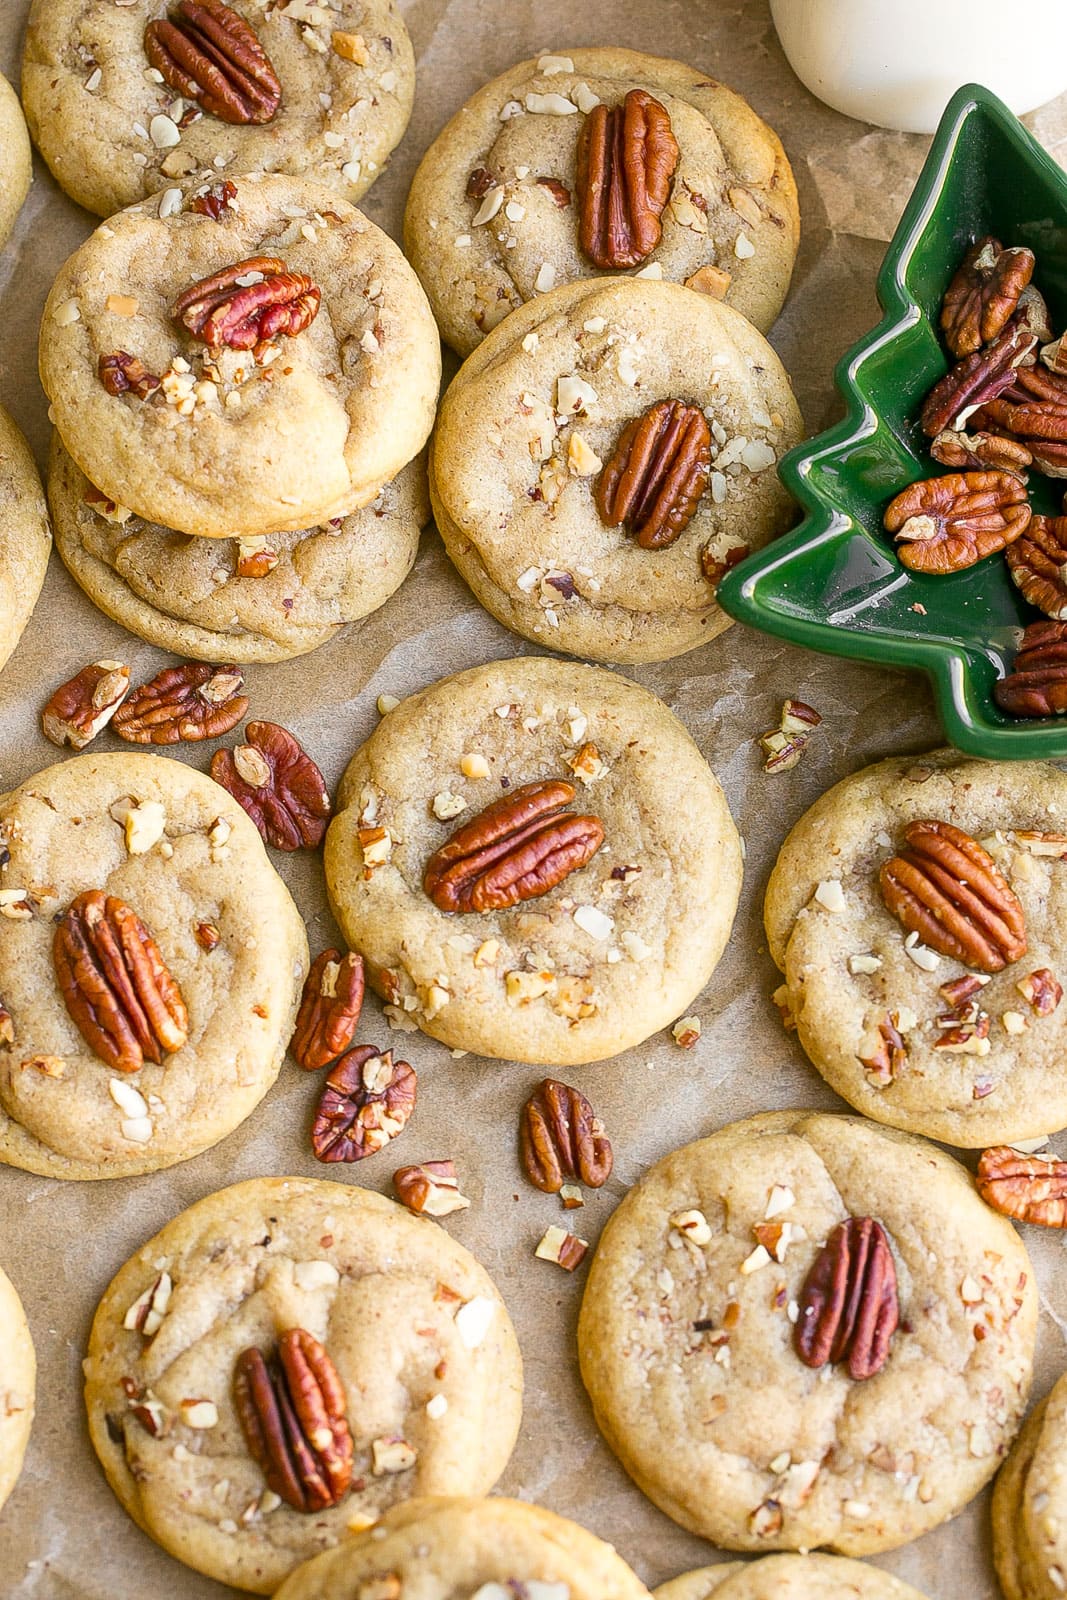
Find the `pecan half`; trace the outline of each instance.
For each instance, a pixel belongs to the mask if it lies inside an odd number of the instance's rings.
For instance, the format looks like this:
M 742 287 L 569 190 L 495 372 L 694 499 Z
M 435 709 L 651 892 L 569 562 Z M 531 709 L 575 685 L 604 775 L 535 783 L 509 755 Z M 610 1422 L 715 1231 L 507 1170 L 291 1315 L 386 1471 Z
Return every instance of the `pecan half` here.
M 348 951 L 344 956 L 338 949 L 328 948 L 316 958 L 306 979 L 289 1052 L 304 1070 L 318 1070 L 337 1058 L 351 1046 L 361 1010 L 364 992 L 364 971 L 362 959 L 358 953 Z
M 321 842 L 332 809 L 321 771 L 293 736 L 280 726 L 270 722 L 249 722 L 246 728 L 247 744 L 216 752 L 211 760 L 210 775 L 233 796 L 253 820 L 265 842 L 281 850 L 293 851 L 301 847 L 314 848 Z
M 995 684 L 993 692 L 997 705 L 1010 715 L 1025 717 L 1043 717 L 1067 712 L 1067 621 L 1031 623 L 1024 632 L 1020 649 L 1015 658 L 1013 672 Z M 1062 594 L 1062 613 L 1067 617 L 1067 585 Z
M 444 912 L 479 912 L 504 909 L 548 892 L 589 861 L 604 841 L 604 828 L 597 817 L 561 813 L 575 799 L 575 787 L 561 779 L 523 785 L 487 807 L 457 831 L 430 858 L 424 871 L 423 889 L 437 907 Z
M 643 89 L 631 89 L 622 104 L 611 109 L 600 103 L 588 113 L 578 141 L 576 186 L 579 203 L 579 241 L 582 251 L 598 267 L 609 269 L 636 266 L 656 248 L 661 236 L 661 218 L 680 153 L 666 108 Z
M 987 852 L 969 835 L 947 822 L 923 820 L 910 823 L 905 830 L 906 849 L 882 865 L 878 882 L 886 906 L 909 932 L 917 932 L 923 944 L 984 973 L 995 973 L 1021 958 L 1027 947 L 1024 917 L 1021 904 Z
M 280 336 L 294 337 L 311 325 L 319 310 L 321 292 L 309 277 L 289 271 L 281 257 L 255 256 L 233 264 L 210 277 L 194 283 L 179 296 L 172 311 L 173 318 L 213 350 L 223 346 L 240 350 L 251 349 L 261 342 Z
M 1013 385 L 1019 364 L 1032 355 L 1038 339 L 1024 327 L 1012 325 L 1004 331 L 996 341 L 955 363 L 926 397 L 920 415 L 921 427 L 931 438 L 946 429 L 959 428 L 975 408 L 984 408 Z
M 128 352 L 118 351 L 98 357 L 98 376 L 107 392 L 116 397 L 130 393 L 143 400 L 160 387 L 160 378 L 146 369 L 142 361 Z
M 454 1163 L 450 1160 L 440 1160 L 400 1168 L 393 1174 L 393 1182 L 399 1199 L 413 1214 L 441 1217 L 469 1207 L 471 1201 L 460 1192 Z
M 659 401 L 624 427 L 614 453 L 597 480 L 594 497 L 600 519 L 607 527 L 626 526 L 643 549 L 657 549 L 671 546 L 691 520 L 709 479 L 711 431 L 700 408 L 675 399 Z
M 185 741 L 194 742 L 226 734 L 245 716 L 249 700 L 240 692 L 244 685 L 243 673 L 234 665 L 215 667 L 204 663 L 190 662 L 180 667 L 165 669 L 133 693 L 115 716 L 114 731 L 127 741 L 141 744 L 164 745 Z
M 1026 482 L 1026 469 L 1033 463 L 1032 453 L 1023 442 L 1006 435 L 981 430 L 971 433 L 960 431 L 944 430 L 932 440 L 929 449 L 934 460 L 957 471 L 974 470 L 994 470 L 1014 472 Z
M 802 1362 L 814 1368 L 846 1361 L 851 1378 L 863 1381 L 880 1371 L 888 1358 L 890 1342 L 898 1325 L 899 1313 L 895 1264 L 885 1231 L 873 1217 L 853 1218 L 836 1225 L 817 1255 L 799 1295 L 799 1314 L 794 1330 L 794 1346 Z
M 380 1052 L 373 1046 L 359 1046 L 344 1055 L 330 1072 L 313 1121 L 312 1138 L 313 1153 L 322 1162 L 355 1162 L 379 1150 L 401 1133 L 416 1106 L 417 1075 L 407 1061 L 393 1061 L 391 1051 Z
M 1007 552 L 1007 564 L 1012 579 L 1028 602 L 1055 620 L 1067 620 L 1067 516 L 1053 517 L 1034 515 L 1020 540 L 1018 549 L 1013 548 Z
M 159 1064 L 165 1054 L 180 1050 L 188 1038 L 188 1014 L 179 988 L 166 966 L 156 942 L 136 913 L 119 898 L 88 890 L 77 896 L 57 925 L 53 941 L 53 957 L 57 982 L 69 1013 L 89 1047 L 112 1068 L 127 1073 L 139 1071 L 146 1060 Z
M 908 569 L 934 575 L 961 571 L 1013 543 L 1026 530 L 1032 516 L 1023 481 L 1011 472 L 975 472 L 945 475 L 912 483 L 891 501 L 882 518 L 885 529 L 895 537 L 899 559 Z
M 579 1091 L 556 1080 L 544 1079 L 523 1106 L 520 1123 L 520 1151 L 525 1173 L 534 1186 L 546 1193 L 558 1193 L 567 1180 L 577 1180 L 592 1188 L 600 1188 L 612 1172 L 613 1150 L 589 1102 Z
M 267 1359 L 256 1346 L 245 1350 L 237 1359 L 234 1378 L 234 1405 L 249 1451 L 265 1475 L 268 1487 L 289 1505 L 300 1512 L 317 1512 L 339 1503 L 351 1484 L 354 1447 L 346 1419 L 347 1401 L 340 1377 L 326 1349 L 307 1331 L 296 1327 L 281 1335 L 274 1359 Z
M 1016 247 L 1006 249 L 994 237 L 986 236 L 972 246 L 945 293 L 939 321 L 947 344 L 954 356 L 963 357 L 996 338 L 1016 309 L 1023 289 L 1030 282 L 1035 266 L 1035 257 L 1029 249 Z
M 281 102 L 281 86 L 271 62 L 251 25 L 220 0 L 180 0 L 170 17 L 151 22 L 146 27 L 143 40 L 146 57 L 172 89 L 226 123 L 237 125 L 270 123 Z
M 1036 364 L 1029 367 L 1021 367 L 1014 373 L 1011 385 L 996 398 L 982 404 L 980 416 L 981 425 L 994 427 L 1026 440 L 1037 462 L 1038 452 L 1031 440 L 1055 452 L 1067 439 L 1067 377 L 1045 369 L 1044 365 Z
M 1008 1145 L 986 1149 L 980 1156 L 976 1178 L 978 1192 L 989 1206 L 1004 1215 L 1041 1226 L 1067 1228 L 1067 1162 L 1052 1158 L 1023 1155 Z
M 43 709 L 41 716 L 42 731 L 49 740 L 60 747 L 68 745 L 77 751 L 85 748 L 102 730 L 115 715 L 129 691 L 129 667 L 114 661 L 103 661 L 88 665 L 55 691 Z

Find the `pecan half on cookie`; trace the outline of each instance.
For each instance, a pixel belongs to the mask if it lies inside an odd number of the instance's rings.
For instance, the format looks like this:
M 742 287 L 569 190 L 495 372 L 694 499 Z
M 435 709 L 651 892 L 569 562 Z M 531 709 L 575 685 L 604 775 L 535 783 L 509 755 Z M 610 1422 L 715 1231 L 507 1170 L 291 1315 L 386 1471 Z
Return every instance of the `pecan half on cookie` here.
M 240 261 L 211 276 L 193 284 L 178 297 L 172 312 L 174 319 L 213 350 L 224 346 L 244 351 L 277 336 L 295 337 L 313 322 L 319 310 L 321 291 L 307 275 L 290 272 L 282 258 L 259 256 Z
M 661 218 L 680 153 L 666 108 L 643 89 L 629 90 L 622 105 L 610 109 L 601 103 L 588 113 L 579 138 L 577 157 L 577 190 L 579 209 L 579 241 L 582 251 L 598 268 L 615 269 L 639 265 L 656 247 L 661 237 Z
M 996 338 L 1017 308 L 1022 291 L 1030 281 L 1035 267 L 1035 257 L 1029 249 L 1018 247 L 1004 248 L 1000 241 L 990 235 L 976 241 L 968 252 L 945 293 L 940 316 L 940 325 L 947 345 L 955 357 L 966 356 Z
M 294 737 L 276 723 L 251 721 L 246 727 L 246 743 L 232 750 L 218 750 L 211 760 L 210 776 L 232 795 L 253 820 L 265 842 L 281 850 L 293 851 L 301 847 L 314 848 L 321 842 L 332 808 L 321 772 Z
M 911 484 L 891 501 L 882 518 L 886 530 L 894 536 L 902 564 L 911 570 L 932 574 L 944 574 L 963 570 L 1011 544 L 1025 532 L 1032 517 L 1024 483 L 1014 473 L 993 471 L 949 474 Z
M 216 667 L 196 661 L 180 667 L 165 669 L 135 691 L 116 714 L 113 723 L 114 731 L 129 742 L 158 745 L 206 740 L 227 733 L 242 719 L 248 708 L 248 699 L 240 692 L 244 682 L 243 675 L 235 665 Z
M 917 932 L 925 945 L 972 968 L 992 975 L 1022 957 L 1027 948 L 1023 907 L 987 852 L 965 832 L 943 821 L 922 820 L 910 823 L 905 830 L 905 850 L 882 865 L 878 882 L 886 906 L 909 932 Z
M 597 480 L 594 499 L 602 522 L 609 527 L 625 525 L 644 549 L 659 549 L 674 544 L 694 514 L 709 478 L 711 434 L 708 423 L 701 409 L 676 399 L 659 401 L 624 427 L 613 455 Z
M 805 1280 L 798 1302 L 799 1314 L 794 1331 L 794 1346 L 803 1363 L 814 1368 L 845 1361 L 851 1378 L 864 1381 L 884 1367 L 899 1319 L 899 1308 L 895 1264 L 885 1231 L 873 1217 L 853 1218 L 836 1225 L 821 1248 Z
M 240 125 L 270 123 L 281 102 L 281 86 L 271 62 L 251 25 L 220 0 L 179 0 L 171 16 L 148 23 L 143 40 L 146 57 L 170 88 L 226 123 Z
M 234 1404 L 249 1451 L 263 1472 L 270 1489 L 295 1510 L 307 1513 L 317 1512 L 339 1503 L 351 1484 L 354 1446 L 346 1419 L 347 1401 L 343 1385 L 328 1352 L 308 1331 L 298 1328 L 282 1333 L 274 1360 L 267 1359 L 256 1346 L 245 1350 L 238 1359 L 234 1379 Z

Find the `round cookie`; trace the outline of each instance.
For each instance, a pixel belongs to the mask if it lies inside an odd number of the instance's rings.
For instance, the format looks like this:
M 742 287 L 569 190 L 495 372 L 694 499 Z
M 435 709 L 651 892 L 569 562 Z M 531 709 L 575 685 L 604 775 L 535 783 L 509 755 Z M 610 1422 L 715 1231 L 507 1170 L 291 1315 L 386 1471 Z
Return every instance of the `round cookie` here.
M 1061 1377 L 1044 1401 L 1033 1409 L 997 1478 L 992 1501 L 993 1552 L 996 1569 L 1006 1600 L 1058 1600 L 1067 1570 L 1067 1542 L 1064 1515 L 1067 1504 L 1067 1478 L 1064 1467 L 1067 1456 L 1067 1377 Z
M 371 504 L 333 525 L 251 543 L 278 558 L 273 569 L 263 577 L 239 576 L 240 543 L 204 540 L 152 525 L 97 495 L 54 433 L 48 488 L 59 554 L 78 583 L 107 614 L 157 647 L 201 660 L 248 662 L 285 660 L 320 647 L 344 625 L 377 610 L 402 583 L 414 564 L 421 529 L 430 517 L 423 459 L 408 464 Z
M 0 1343 L 4 1352 L 0 1362 L 0 1508 L 8 1498 L 18 1478 L 31 1430 L 34 1415 L 36 1360 L 31 1335 L 18 1294 L 6 1274 L 0 1268 Z
M 718 1600 L 924 1600 L 917 1590 L 886 1572 L 840 1556 L 788 1554 L 772 1556 L 750 1563 L 724 1563 L 686 1573 L 654 1590 L 654 1600 L 708 1600 L 714 1593 Z
M 729 565 L 789 527 L 795 507 L 774 471 L 777 458 L 803 436 L 802 420 L 781 362 L 760 334 L 735 311 L 674 284 L 615 277 L 570 284 L 539 297 L 508 317 L 468 359 L 444 396 L 432 448 L 431 490 L 436 519 L 450 557 L 483 605 L 509 628 L 554 649 L 606 661 L 639 662 L 671 657 L 717 636 L 732 620 L 715 603 L 715 584 Z M 619 449 L 624 429 L 660 402 L 678 399 L 701 410 L 712 433 L 710 474 L 696 510 L 675 541 L 662 548 L 644 548 L 626 527 L 605 525 L 594 491 Z
M 19 212 L 28 194 L 32 179 L 32 152 L 26 124 L 18 98 L 7 79 L 0 75 L 0 248 L 8 240 Z
M 267 123 L 228 123 L 166 84 L 144 52 L 145 25 L 181 10 L 160 0 L 125 0 L 121 8 L 101 0 L 33 0 L 22 66 L 22 97 L 34 139 L 60 185 L 83 206 L 105 217 L 178 180 L 230 172 L 276 171 L 319 181 L 351 203 L 369 188 L 406 128 L 413 102 L 415 70 L 411 42 L 394 0 L 338 0 L 330 7 L 280 5 L 268 8 L 254 0 L 234 0 L 229 9 L 251 26 L 270 59 L 281 87 L 281 105 Z
M 40 346 L 41 375 L 63 443 L 86 476 L 109 498 L 168 528 L 210 537 L 255 536 L 310 528 L 365 504 L 419 452 L 432 426 L 440 375 L 440 348 L 425 295 L 397 247 L 356 209 L 321 185 L 281 175 L 233 178 L 234 197 L 217 220 L 191 209 L 178 190 L 126 210 L 101 225 L 61 268 L 44 310 Z M 322 292 L 318 313 L 304 330 L 243 351 L 225 346 L 213 353 L 173 317 L 179 295 L 215 274 L 226 274 L 235 297 L 260 280 L 280 293 L 301 273 Z M 158 386 L 146 394 L 108 392 L 99 364 L 117 356 L 133 356 Z M 262 268 L 234 274 L 232 268 L 262 259 Z M 282 261 L 285 273 L 272 273 L 270 261 Z
M 51 545 L 48 511 L 35 463 L 24 438 L 6 411 L 0 406 L 0 597 L 0 669 L 5 664 L 18 642 L 36 604 L 45 577 Z
M 1010 1225 L 983 1205 L 966 1171 L 935 1147 L 857 1118 L 791 1111 L 759 1115 L 676 1151 L 657 1163 L 625 1198 L 603 1232 L 588 1278 L 577 1331 L 582 1375 L 605 1438 L 643 1491 L 674 1520 L 724 1548 L 763 1552 L 828 1546 L 846 1555 L 872 1554 L 908 1542 L 954 1515 L 993 1475 L 1022 1415 L 1030 1382 L 1037 1316 L 1037 1285 L 1025 1248 Z M 895 1266 L 900 1321 L 880 1370 L 854 1381 L 846 1364 L 808 1366 L 793 1347 L 805 1283 L 832 1229 L 849 1217 L 874 1217 L 885 1231 Z
M 890 758 L 844 780 L 822 796 L 787 836 L 767 887 L 765 922 L 772 957 L 785 975 L 786 1002 L 802 1045 L 822 1075 L 852 1105 L 875 1120 L 957 1145 L 978 1147 L 1029 1139 L 1067 1125 L 1067 1084 L 1061 1067 L 1067 1038 L 1067 1005 L 1043 1015 L 1017 987 L 1043 968 L 1067 984 L 1062 951 L 1067 931 L 1067 836 L 1061 832 L 1067 812 L 1067 774 L 1049 763 L 981 763 L 944 750 L 927 756 Z M 956 1008 L 941 987 L 966 978 L 972 969 L 918 945 L 886 907 L 878 887 L 879 870 L 905 846 L 904 828 L 921 819 L 947 822 L 979 841 L 1017 896 L 1025 917 L 1028 950 Z
M 512 308 L 557 285 L 597 275 L 598 268 L 579 245 L 581 197 L 577 190 L 577 147 L 588 114 L 599 103 L 620 107 L 631 90 L 646 91 L 666 110 L 679 152 L 657 246 L 637 264 L 676 282 L 696 279 L 695 287 L 729 303 L 763 331 L 770 327 L 785 298 L 800 238 L 794 178 L 779 140 L 739 95 L 685 64 L 617 48 L 591 48 L 525 60 L 482 88 L 450 121 L 424 157 L 412 184 L 405 219 L 405 250 L 425 285 L 445 340 L 464 357 Z
M 305 1179 L 263 1178 L 213 1193 L 172 1220 L 115 1276 L 95 1315 L 85 1367 L 90 1432 L 111 1486 L 130 1515 L 172 1555 L 222 1582 L 268 1594 L 300 1563 L 374 1522 L 389 1507 L 416 1496 L 485 1493 L 501 1475 L 516 1439 L 521 1415 L 522 1369 L 518 1345 L 504 1304 L 484 1268 L 441 1228 L 359 1187 Z M 234 1403 L 234 1369 L 241 1352 L 256 1346 L 269 1360 L 281 1335 L 302 1327 L 323 1345 L 344 1390 L 354 1452 L 351 1488 L 338 1503 L 309 1515 L 272 1493 L 249 1450 Z M 130 1326 L 129 1308 L 166 1272 L 169 1286 L 162 1323 L 149 1341 Z M 190 1427 L 180 1403 L 187 1399 L 208 1400 L 217 1413 Z M 400 1444 L 407 1445 L 407 1461 L 395 1460 Z M 147 1399 L 149 1426 L 138 1418 Z
M 363 953 L 370 981 L 395 1011 L 450 1047 L 506 1059 L 564 1066 L 616 1055 L 679 1017 L 710 978 L 729 936 L 741 882 L 740 843 L 721 788 L 696 746 L 669 710 L 649 692 L 602 669 L 527 656 L 491 663 L 434 683 L 393 708 L 348 765 L 325 846 L 325 873 L 332 906 L 349 946 Z M 573 804 L 560 818 L 596 816 L 605 834 L 598 852 L 542 895 L 499 910 L 445 911 L 423 890 L 428 858 L 489 805 L 528 785 L 553 780 L 573 783 Z
M 275 1080 L 289 1040 L 308 962 L 307 938 L 296 906 L 268 859 L 258 831 L 239 805 L 206 775 L 161 755 L 82 755 L 41 772 L 0 799 L 0 994 L 8 1020 L 0 1038 L 0 1161 L 44 1175 L 80 1179 L 123 1177 L 154 1171 L 194 1156 L 232 1132 L 255 1108 Z M 154 940 L 188 1012 L 187 1043 L 134 1071 L 119 1069 L 96 1051 L 75 1023 L 59 986 L 53 950 L 61 915 L 86 891 L 102 891 L 134 910 Z M 196 936 L 201 923 L 216 929 L 219 942 L 206 951 Z
M 457 1596 L 540 1595 L 548 1600 L 648 1600 L 648 1591 L 611 1547 L 575 1523 L 524 1501 L 497 1498 L 417 1500 L 391 1509 L 373 1529 L 301 1566 L 278 1591 L 279 1600 L 361 1600 L 370 1593 L 371 1580 L 387 1574 L 401 1586 L 392 1591 L 399 1597 L 409 1593 L 423 1600 L 451 1600 Z

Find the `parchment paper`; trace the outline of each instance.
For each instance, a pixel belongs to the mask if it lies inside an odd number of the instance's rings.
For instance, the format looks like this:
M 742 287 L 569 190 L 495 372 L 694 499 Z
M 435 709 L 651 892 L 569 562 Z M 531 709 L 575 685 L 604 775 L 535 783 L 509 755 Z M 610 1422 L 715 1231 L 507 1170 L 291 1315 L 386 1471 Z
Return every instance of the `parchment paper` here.
M 203 1600 L 229 1592 L 170 1559 L 133 1525 L 110 1494 L 90 1446 L 83 1417 L 80 1365 L 92 1313 L 109 1278 L 142 1241 L 185 1206 L 233 1181 L 263 1174 L 314 1174 L 388 1190 L 398 1164 L 452 1156 L 474 1205 L 447 1226 L 494 1274 L 516 1323 L 526 1362 L 526 1409 L 520 1440 L 500 1490 L 542 1502 L 612 1540 L 649 1585 L 718 1557 L 712 1547 L 674 1527 L 631 1483 L 599 1438 L 576 1371 L 574 1331 L 583 1278 L 532 1258 L 533 1245 L 561 1209 L 522 1180 L 514 1146 L 518 1111 L 539 1069 L 451 1056 L 445 1048 L 416 1033 L 399 1039 L 421 1076 L 417 1114 L 397 1145 L 353 1168 L 322 1167 L 311 1158 L 306 1135 L 318 1084 L 288 1063 L 272 1093 L 241 1129 L 199 1159 L 143 1179 L 66 1185 L 0 1167 L 0 1260 L 22 1293 L 39 1360 L 37 1416 L 22 1478 L 0 1517 L 0 1595 L 24 1600 L 135 1600 L 162 1593 Z M 812 1105 L 843 1109 L 781 1027 L 769 998 L 778 981 L 764 944 L 759 910 L 766 878 L 784 831 L 830 783 L 887 753 L 924 750 L 940 740 L 925 680 L 821 658 L 737 628 L 692 655 L 632 672 L 680 715 L 720 777 L 748 847 L 745 886 L 732 944 L 698 1004 L 704 1035 L 689 1053 L 663 1035 L 611 1062 L 567 1073 L 601 1112 L 617 1152 L 613 1179 L 569 1220 L 591 1243 L 627 1186 L 668 1149 L 763 1108 Z M 370 215 L 398 238 L 404 197 L 418 158 L 448 117 L 490 76 L 541 49 L 612 43 L 683 58 L 741 91 L 782 135 L 799 183 L 804 237 L 789 303 L 773 334 L 812 432 L 840 414 L 830 377 L 835 360 L 876 318 L 873 283 L 880 257 L 926 152 L 926 139 L 874 130 L 822 107 L 794 79 L 777 44 L 764 0 L 495 0 L 400 0 L 418 52 L 419 78 L 413 121 L 403 144 L 365 202 Z M 403 695 L 450 671 L 533 649 L 485 615 L 455 574 L 431 530 L 409 582 L 378 614 L 301 661 L 247 670 L 253 712 L 291 727 L 335 786 L 351 753 L 375 726 L 378 694 Z M 58 758 L 38 730 L 38 711 L 54 686 L 92 659 L 124 658 L 140 683 L 167 659 L 95 611 L 55 557 L 34 618 L 0 682 L 0 791 Z M 0 394 L 44 463 L 49 425 L 36 374 L 36 329 L 53 273 L 96 222 L 64 198 L 41 164 L 15 236 L 0 256 Z M 877 1562 L 939 1600 L 978 1600 L 997 1592 L 989 1555 L 988 1494 L 948 1525 Z M 1036 1396 L 1067 1366 L 1067 1237 L 1029 1229 L 1044 1307 Z M 794 694 L 815 705 L 825 719 L 799 768 L 767 778 L 753 738 L 776 723 L 781 700 Z M 313 952 L 337 939 L 323 890 L 319 856 L 275 857 L 307 921 Z M 0 66 L 15 81 L 28 0 L 0 0 Z M 1067 160 L 1067 95 L 1031 119 L 1043 142 Z M 379 1042 L 388 1034 L 377 1001 L 368 1001 L 359 1038 Z M 190 746 L 176 754 L 205 769 L 213 746 Z

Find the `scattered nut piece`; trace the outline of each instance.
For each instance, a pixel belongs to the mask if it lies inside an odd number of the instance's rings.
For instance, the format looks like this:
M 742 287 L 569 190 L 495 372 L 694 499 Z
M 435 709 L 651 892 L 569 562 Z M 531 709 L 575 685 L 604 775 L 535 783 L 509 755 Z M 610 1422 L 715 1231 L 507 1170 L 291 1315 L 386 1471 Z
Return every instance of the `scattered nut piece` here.
M 696 1208 L 672 1213 L 669 1218 L 669 1225 L 694 1245 L 703 1246 L 709 1243 L 713 1236 L 711 1228 L 703 1212 Z
M 461 1193 L 454 1163 L 450 1160 L 439 1160 L 401 1168 L 394 1173 L 393 1182 L 399 1199 L 413 1214 L 442 1217 L 470 1207 L 471 1201 Z
M 54 744 L 80 750 L 86 747 L 104 728 L 121 705 L 129 691 L 130 668 L 116 661 L 103 661 L 86 666 L 74 677 L 56 690 L 42 711 L 41 720 L 43 733 Z
M 556 1225 L 550 1225 L 533 1251 L 536 1257 L 555 1263 L 566 1271 L 571 1272 L 582 1262 L 589 1248 L 588 1243 Z
M 672 1036 L 678 1046 L 684 1049 L 690 1049 L 694 1047 L 702 1032 L 702 1026 L 699 1018 L 693 1014 L 677 1020 L 671 1030 Z

